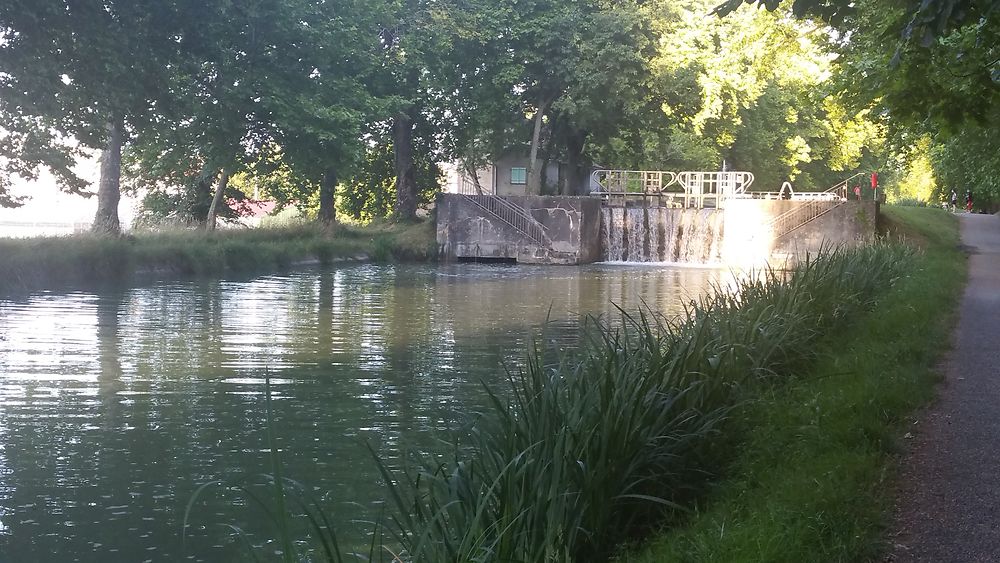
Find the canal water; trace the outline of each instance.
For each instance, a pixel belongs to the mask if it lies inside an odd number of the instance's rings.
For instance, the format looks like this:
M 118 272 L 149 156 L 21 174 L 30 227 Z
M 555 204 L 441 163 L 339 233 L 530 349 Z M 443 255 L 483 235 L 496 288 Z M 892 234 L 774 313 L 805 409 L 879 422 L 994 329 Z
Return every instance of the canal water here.
M 394 466 L 405 451 L 443 451 L 442 439 L 471 421 L 485 403 L 483 383 L 504 389 L 506 367 L 516 369 L 543 328 L 556 347 L 573 348 L 582 316 L 615 314 L 614 303 L 632 311 L 643 304 L 672 315 L 722 277 L 719 271 L 689 268 L 601 266 L 562 268 L 473 265 L 440 266 L 361 265 L 241 280 L 177 281 L 103 292 L 37 295 L 17 301 L 0 301 L 0 563 L 190 561 L 224 562 L 250 560 L 231 525 L 241 528 L 264 556 L 275 553 L 264 514 L 249 497 L 230 488 L 208 487 L 193 505 L 182 542 L 182 522 L 191 497 L 203 483 L 271 472 L 265 429 L 264 377 L 272 379 L 273 429 L 286 475 L 304 485 L 304 496 L 322 504 L 349 542 L 360 539 L 380 512 L 385 493 L 366 443 Z

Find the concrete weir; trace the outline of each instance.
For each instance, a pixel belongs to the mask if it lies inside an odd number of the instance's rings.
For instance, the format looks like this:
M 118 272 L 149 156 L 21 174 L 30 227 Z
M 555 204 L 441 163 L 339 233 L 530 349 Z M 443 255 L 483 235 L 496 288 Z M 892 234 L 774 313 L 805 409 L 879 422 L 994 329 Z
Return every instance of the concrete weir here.
M 723 214 L 713 209 L 684 209 L 661 207 L 634 206 L 630 207 L 606 207 L 601 210 L 601 226 L 602 260 L 612 262 L 667 262 L 701 264 L 720 264 L 723 260 L 721 253 L 724 230 Z
M 825 245 L 853 245 L 874 237 L 878 205 L 876 201 L 812 202 L 759 199 L 728 199 L 722 209 L 632 205 L 608 206 L 598 197 L 469 196 L 461 194 L 440 194 L 437 201 L 437 240 L 443 260 L 503 260 L 537 264 L 582 264 L 600 261 L 617 262 L 663 262 L 746 267 L 789 264 L 819 251 Z

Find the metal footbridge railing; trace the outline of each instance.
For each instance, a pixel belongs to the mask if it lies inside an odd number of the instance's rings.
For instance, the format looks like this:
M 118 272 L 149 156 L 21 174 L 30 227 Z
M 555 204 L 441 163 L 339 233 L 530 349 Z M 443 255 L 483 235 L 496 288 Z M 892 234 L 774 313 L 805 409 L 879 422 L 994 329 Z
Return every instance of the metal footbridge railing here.
M 465 199 L 497 219 L 540 247 L 548 249 L 552 244 L 544 226 L 532 217 L 528 211 L 522 207 L 509 201 L 505 198 L 500 196 L 480 194 L 478 195 L 462 194 Z
M 740 196 L 748 191 L 754 180 L 753 173 L 736 171 L 680 171 L 682 172 L 601 169 L 593 171 L 591 179 L 591 195 L 601 196 L 608 206 L 624 206 L 630 198 L 653 198 L 669 207 L 697 208 L 720 207 L 724 199 Z

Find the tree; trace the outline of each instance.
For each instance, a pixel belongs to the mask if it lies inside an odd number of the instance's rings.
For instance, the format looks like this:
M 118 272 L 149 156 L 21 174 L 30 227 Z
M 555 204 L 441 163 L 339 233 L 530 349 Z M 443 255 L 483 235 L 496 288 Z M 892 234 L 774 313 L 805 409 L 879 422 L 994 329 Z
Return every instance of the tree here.
M 50 165 L 73 191 L 79 191 L 80 181 L 67 172 L 66 160 L 71 154 L 66 147 L 71 138 L 85 147 L 102 150 L 101 178 L 98 191 L 98 210 L 93 227 L 96 232 L 116 234 L 120 231 L 117 207 L 119 197 L 121 152 L 131 131 L 140 127 L 151 118 L 162 92 L 166 91 L 165 70 L 173 64 L 177 48 L 171 39 L 186 5 L 182 2 L 165 3 L 153 0 L 115 1 L 11 0 L 0 5 L 0 114 L 5 128 L 26 136 L 19 145 L 5 151 L 5 158 L 22 161 L 21 170 L 29 172 L 40 164 Z M 34 152 L 24 139 L 45 141 Z M 45 131 L 26 131 L 25 126 L 37 126 Z
M 393 212 L 396 202 L 396 187 L 394 167 L 395 154 L 392 146 L 385 144 L 373 144 L 365 151 L 364 162 L 356 174 L 345 183 L 345 189 L 339 199 L 339 207 L 342 212 L 355 219 L 367 222 L 390 216 Z M 437 165 L 430 157 L 432 151 L 418 143 L 415 150 L 414 173 L 418 204 L 429 203 L 439 188 L 441 172 Z M 416 138 L 418 142 L 427 138 L 418 134 Z
M 901 41 L 905 44 L 915 41 L 924 47 L 929 47 L 940 37 L 945 36 L 957 29 L 970 25 L 982 26 L 995 14 L 1000 3 L 996 0 L 905 0 L 900 10 L 888 9 L 897 12 L 895 24 L 889 29 L 898 30 Z M 792 11 L 795 16 L 801 18 L 818 18 L 835 27 L 843 27 L 858 14 L 859 3 L 852 0 L 793 0 Z M 714 13 L 723 16 L 730 14 L 745 3 L 763 7 L 770 11 L 776 11 L 781 5 L 781 0 L 726 0 L 715 8 Z M 901 46 L 897 49 L 894 57 L 898 60 L 902 55 Z M 882 2 L 882 8 L 887 9 L 886 5 Z
M 444 153 L 467 163 L 482 164 L 508 150 L 525 151 L 528 157 L 527 192 L 534 194 L 542 192 L 542 161 L 560 157 L 566 161 L 569 173 L 560 189 L 583 184 L 582 177 L 589 172 L 592 150 L 589 145 L 605 143 L 637 113 L 650 77 L 649 61 L 654 53 L 650 11 L 638 2 L 539 0 L 508 0 L 500 2 L 456 2 L 448 10 L 449 18 L 437 20 L 444 39 L 460 56 L 451 60 L 439 58 L 438 99 L 445 101 Z
M 319 3 L 308 0 L 261 0 L 235 4 L 225 1 L 206 4 L 189 20 L 183 38 L 185 63 L 176 67 L 171 77 L 171 102 L 154 125 L 143 131 L 132 153 L 137 184 L 162 189 L 180 189 L 192 203 L 187 209 L 209 230 L 214 229 L 216 212 L 224 206 L 224 195 L 232 175 L 250 170 L 267 178 L 286 167 L 285 182 L 265 182 L 268 187 L 286 192 L 270 194 L 280 200 L 303 202 L 313 192 L 319 192 L 320 220 L 328 226 L 335 222 L 334 191 L 341 168 L 351 166 L 360 150 L 360 130 L 372 103 L 362 84 L 376 46 L 374 22 L 367 7 Z M 218 179 L 214 192 L 208 187 Z
M 264 104 L 275 123 L 277 144 L 290 168 L 304 183 L 318 186 L 320 223 L 329 228 L 336 224 L 335 190 L 339 182 L 353 173 L 364 150 L 362 132 L 365 124 L 376 116 L 380 105 L 370 89 L 381 47 L 378 37 L 378 16 L 385 11 L 385 6 L 377 3 L 331 5 L 303 0 L 295 0 L 296 11 L 284 10 L 282 15 L 290 18 L 291 33 L 286 36 L 289 47 L 283 51 L 291 60 L 282 66 L 286 73 L 284 80 L 271 84 L 273 90 L 265 98 Z
M 711 3 L 694 1 L 683 4 L 669 2 L 654 22 L 662 48 L 652 64 L 654 71 L 639 123 L 623 130 L 601 151 L 604 160 L 640 168 L 663 169 L 717 169 L 725 162 L 728 168 L 753 171 L 760 189 L 776 190 L 784 179 L 796 179 L 796 189 L 826 188 L 860 165 L 869 145 L 880 142 L 881 132 L 866 112 L 849 111 L 832 95 L 829 79 L 833 67 L 831 49 L 823 28 L 797 21 L 780 12 L 741 10 L 724 19 L 703 17 Z
M 23 203 L 24 197 L 10 194 L 11 178 L 16 177 L 30 180 L 37 179 L 40 168 L 45 167 L 52 172 L 61 188 L 66 192 L 81 194 L 85 193 L 87 183 L 76 175 L 71 168 L 80 154 L 80 150 L 58 138 L 57 134 L 44 118 L 7 113 L 18 109 L 5 107 L 4 100 L 0 96 L 0 119 L 4 125 L 0 133 L 0 207 L 18 207 Z
M 945 25 L 926 28 L 922 41 L 906 41 L 900 45 L 886 44 L 878 28 L 894 30 L 905 29 L 914 12 L 913 4 L 895 7 L 869 0 L 858 3 L 852 15 L 842 23 L 837 47 L 841 57 L 836 80 L 843 97 L 855 108 L 863 108 L 884 116 L 890 127 L 890 135 L 901 140 L 902 156 L 913 155 L 914 139 L 930 139 L 934 146 L 926 147 L 922 154 L 929 154 L 936 178 L 936 189 L 948 192 L 957 185 L 977 190 L 980 203 L 1000 198 L 1000 189 L 986 170 L 995 164 L 996 145 L 990 141 L 992 132 L 1000 122 L 1000 30 L 996 14 L 988 10 L 991 2 L 974 5 L 953 3 L 962 13 Z M 923 162 L 903 157 L 903 161 L 911 171 Z M 931 7 L 953 5 L 940 2 L 928 2 Z

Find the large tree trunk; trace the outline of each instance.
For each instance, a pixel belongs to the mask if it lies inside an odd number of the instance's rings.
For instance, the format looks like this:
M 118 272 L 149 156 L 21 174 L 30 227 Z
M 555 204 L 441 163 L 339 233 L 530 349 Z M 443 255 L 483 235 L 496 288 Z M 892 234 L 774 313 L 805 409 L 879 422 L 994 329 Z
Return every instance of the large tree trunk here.
M 335 192 L 338 181 L 337 172 L 335 168 L 329 166 L 326 170 L 322 179 L 319 196 L 320 195 L 319 220 L 323 228 L 329 230 L 336 226 L 337 222 L 335 206 Z
M 199 227 L 207 230 L 209 214 L 215 191 L 214 187 L 218 170 L 212 170 L 205 166 L 196 180 L 190 204 L 190 222 L 196 222 Z
M 530 148 L 526 174 L 527 178 L 526 191 L 526 195 L 539 195 L 541 190 L 541 176 L 537 162 L 542 127 L 544 115 L 551 101 L 549 100 L 543 100 L 537 109 L 534 118 L 534 125 Z
M 121 160 L 124 137 L 123 126 L 120 121 L 110 121 L 107 126 L 108 134 L 108 140 L 105 148 L 102 152 L 100 163 L 101 176 L 99 181 L 98 198 L 98 206 L 92 227 L 92 231 L 99 234 L 119 235 L 121 231 L 118 210 L 120 198 Z
M 417 191 L 415 175 L 415 167 L 413 155 L 413 119 L 406 113 L 400 112 L 394 121 L 393 126 L 394 165 L 396 174 L 396 202 L 394 212 L 396 219 L 402 221 L 411 221 L 416 219 L 417 197 Z
M 205 227 L 207 232 L 213 232 L 216 228 L 218 210 L 221 206 L 225 191 L 227 187 L 230 176 L 229 172 L 223 168 L 210 206 L 207 214 Z
M 590 170 L 590 161 L 584 157 L 584 150 L 588 133 L 585 131 L 575 130 L 570 131 L 566 138 L 567 164 L 566 184 L 563 190 L 563 195 L 585 195 L 589 184 L 588 177 Z

